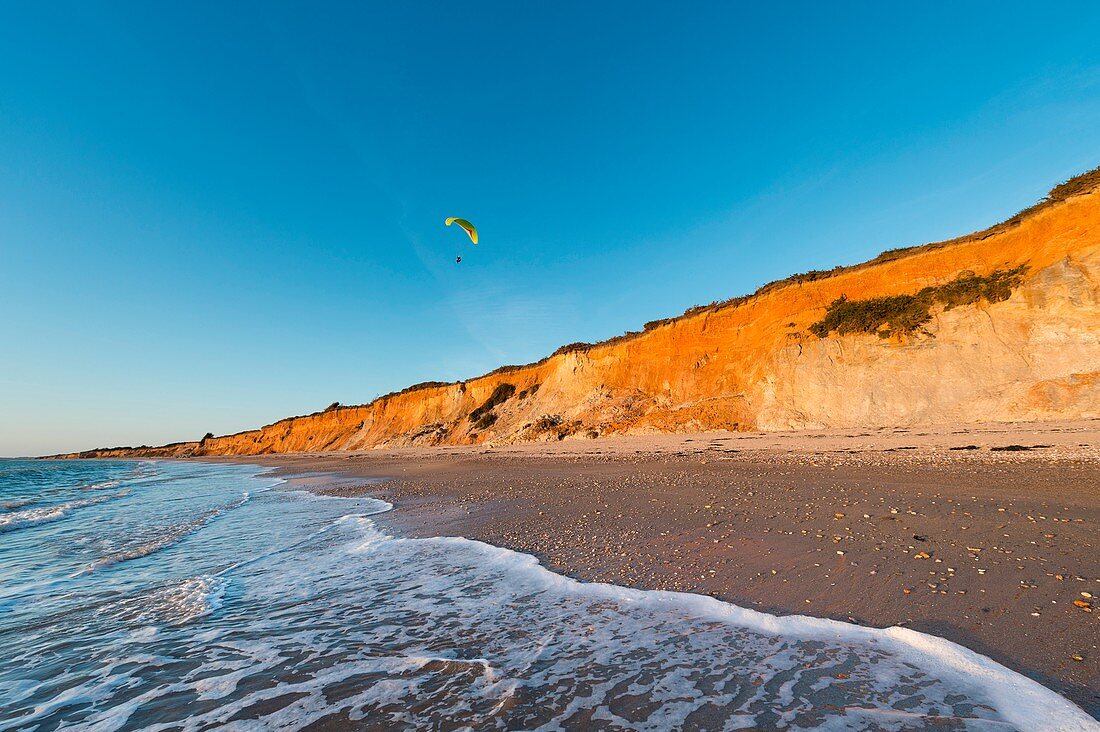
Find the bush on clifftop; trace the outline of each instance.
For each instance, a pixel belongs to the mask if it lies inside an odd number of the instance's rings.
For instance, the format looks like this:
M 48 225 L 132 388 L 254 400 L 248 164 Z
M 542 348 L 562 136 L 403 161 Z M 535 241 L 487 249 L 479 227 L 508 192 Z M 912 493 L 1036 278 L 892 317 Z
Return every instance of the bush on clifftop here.
M 515 385 L 508 383 L 502 383 L 497 386 L 487 400 L 481 405 L 470 413 L 469 418 L 479 429 L 483 429 L 496 421 L 496 415 L 491 412 L 498 405 L 506 401 L 516 393 Z M 491 419 L 485 421 L 490 415 Z
M 1026 264 L 1010 270 L 998 270 L 985 277 L 969 272 L 962 273 L 955 279 L 941 286 L 924 288 L 914 295 L 901 295 L 852 300 L 843 295 L 829 305 L 823 319 L 809 326 L 809 332 L 823 339 L 834 331 L 841 335 L 853 333 L 874 333 L 885 339 L 895 333 L 907 334 L 919 330 L 932 318 L 931 309 L 935 304 L 941 304 L 947 310 L 963 305 L 974 304 L 982 300 L 993 303 L 1009 299 L 1013 289 L 1021 283 Z

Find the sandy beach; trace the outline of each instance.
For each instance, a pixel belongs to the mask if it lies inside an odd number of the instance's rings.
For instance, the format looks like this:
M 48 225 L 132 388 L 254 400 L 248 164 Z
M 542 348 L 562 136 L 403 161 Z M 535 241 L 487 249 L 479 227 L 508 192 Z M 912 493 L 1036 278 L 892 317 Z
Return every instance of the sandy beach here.
M 238 461 L 274 466 L 315 492 L 370 493 L 396 505 L 382 520 L 394 531 L 409 536 L 460 535 L 535 555 L 550 569 L 582 580 L 704 594 L 775 614 L 805 614 L 876 626 L 901 625 L 956 641 L 1048 686 L 1100 717 L 1100 563 L 1096 531 L 1100 518 L 1100 422 L 1083 422 L 947 428 L 642 436 L 496 447 L 490 446 L 249 457 Z

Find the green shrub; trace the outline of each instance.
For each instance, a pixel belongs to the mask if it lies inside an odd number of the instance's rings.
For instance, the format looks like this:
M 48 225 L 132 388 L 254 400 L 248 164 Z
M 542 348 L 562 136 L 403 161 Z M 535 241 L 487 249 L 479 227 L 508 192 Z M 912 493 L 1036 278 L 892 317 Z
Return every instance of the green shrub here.
M 583 342 L 576 342 L 564 345 L 555 350 L 551 355 L 551 357 L 579 351 L 585 351 L 593 347 L 595 344 Z
M 976 276 L 971 272 L 964 273 L 952 281 L 938 288 L 930 288 L 936 301 L 944 305 L 945 311 L 957 306 L 972 304 L 982 300 L 992 303 L 1008 300 L 1011 296 L 1013 289 L 1019 285 L 1027 265 L 1022 265 L 1010 270 L 998 270 L 985 277 Z
M 485 416 L 491 414 L 493 409 L 498 405 L 506 401 L 514 395 L 516 391 L 516 387 L 512 384 L 508 383 L 503 383 L 498 385 L 487 400 L 477 408 L 470 413 L 469 417 L 470 421 L 476 424 L 482 420 Z M 494 414 L 491 421 L 487 424 L 491 424 L 497 419 Z
M 931 308 L 938 303 L 948 310 L 958 306 L 973 304 L 983 300 L 992 303 L 1006 300 L 1011 296 L 1012 290 L 1020 284 L 1027 265 L 1022 265 L 1010 270 L 998 270 L 985 277 L 969 272 L 962 273 L 955 279 L 941 286 L 924 288 L 915 295 L 900 295 L 854 300 L 842 296 L 828 306 L 823 319 L 809 326 L 809 332 L 823 339 L 834 331 L 841 335 L 853 333 L 874 333 L 885 339 L 895 333 L 911 333 L 920 329 L 932 318 Z
M 853 301 L 842 296 L 830 304 L 824 318 L 809 327 L 810 332 L 822 339 L 834 330 L 841 335 L 864 332 L 869 333 L 879 332 L 888 335 L 893 330 L 908 332 L 915 330 L 931 319 L 930 302 L 919 296 L 902 295 Z M 888 324 L 889 330 L 880 330 Z
M 474 427 L 479 430 L 485 430 L 496 422 L 498 418 L 494 412 L 489 411 L 480 415 L 474 422 Z

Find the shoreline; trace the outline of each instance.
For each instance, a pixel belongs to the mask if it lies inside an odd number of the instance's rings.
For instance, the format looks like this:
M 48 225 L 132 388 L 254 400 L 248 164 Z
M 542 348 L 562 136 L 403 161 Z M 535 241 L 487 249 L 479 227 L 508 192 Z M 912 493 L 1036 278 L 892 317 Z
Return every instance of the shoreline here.
M 535 556 L 547 569 L 572 578 L 638 588 L 691 592 L 778 615 L 801 614 L 879 627 L 899 625 L 957 642 L 1051 688 L 1100 719 L 1100 606 L 1081 592 L 1100 597 L 1100 554 L 1096 545 L 1100 520 L 1100 421 L 1068 423 L 786 433 L 721 433 L 625 437 L 559 443 L 209 458 L 269 466 L 301 488 L 324 493 L 370 495 L 392 502 L 396 509 L 375 519 L 407 536 L 463 536 Z

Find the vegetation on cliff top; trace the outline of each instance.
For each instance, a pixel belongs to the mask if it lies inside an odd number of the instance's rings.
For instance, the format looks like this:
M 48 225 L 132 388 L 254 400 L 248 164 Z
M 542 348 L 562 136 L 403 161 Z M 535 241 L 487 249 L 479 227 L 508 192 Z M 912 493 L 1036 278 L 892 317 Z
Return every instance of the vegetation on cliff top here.
M 841 335 L 856 333 L 874 333 L 885 339 L 896 333 L 905 334 L 920 330 L 932 317 L 931 308 L 938 303 L 946 310 L 983 301 L 992 303 L 1006 300 L 1011 296 L 1012 290 L 1020 284 L 1027 265 L 1021 265 L 1009 270 L 997 270 L 986 276 L 978 276 L 971 272 L 962 273 L 956 279 L 937 287 L 926 287 L 914 295 L 901 295 L 852 300 L 842 296 L 830 304 L 823 319 L 809 326 L 809 332 L 823 339 L 834 331 Z

